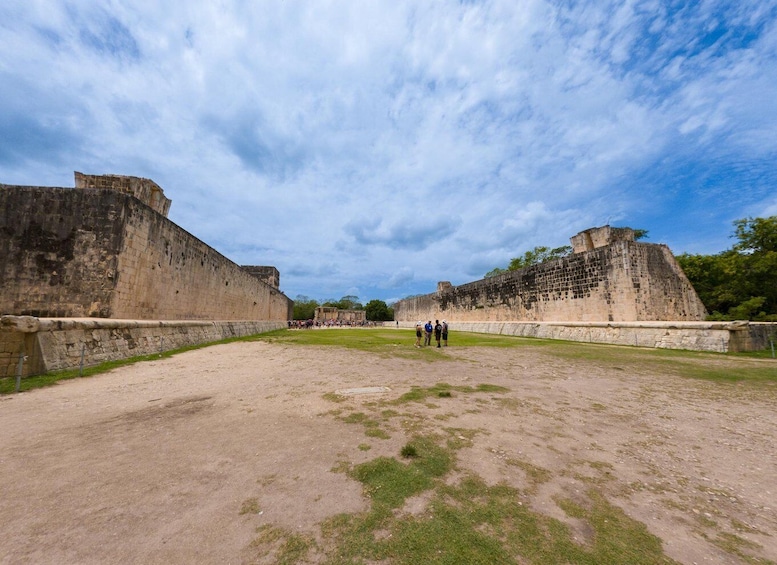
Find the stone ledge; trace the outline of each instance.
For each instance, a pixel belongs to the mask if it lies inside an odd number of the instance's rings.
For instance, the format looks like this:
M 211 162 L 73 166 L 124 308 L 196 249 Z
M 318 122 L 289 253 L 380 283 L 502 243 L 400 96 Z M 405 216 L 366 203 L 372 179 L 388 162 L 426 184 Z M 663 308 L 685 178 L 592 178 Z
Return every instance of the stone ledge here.
M 769 339 L 777 340 L 777 323 L 738 321 L 728 322 L 698 321 L 589 322 L 561 321 L 542 322 L 508 321 L 459 322 L 455 320 L 448 320 L 453 340 L 456 331 L 510 335 L 516 336 L 630 346 L 718 352 L 736 352 L 761 350 L 769 347 Z M 414 327 L 414 323 L 400 322 L 401 327 Z
M 102 362 L 158 353 L 183 347 L 215 342 L 232 337 L 245 337 L 287 327 L 287 321 L 252 321 L 152 320 L 126 320 L 83 318 L 48 318 L 40 319 L 28 316 L 3 316 L 0 325 L 3 331 L 0 335 L 0 376 L 11 376 L 15 374 L 19 354 L 27 355 L 28 359 L 23 368 L 23 376 L 46 373 L 50 371 L 79 367 L 83 361 L 83 366 L 95 365 Z

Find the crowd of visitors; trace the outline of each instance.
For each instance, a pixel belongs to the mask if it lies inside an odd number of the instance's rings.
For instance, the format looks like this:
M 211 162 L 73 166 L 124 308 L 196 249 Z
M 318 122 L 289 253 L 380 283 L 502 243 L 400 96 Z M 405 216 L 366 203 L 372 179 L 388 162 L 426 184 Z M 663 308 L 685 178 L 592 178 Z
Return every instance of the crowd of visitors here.
M 292 320 L 288 321 L 288 329 L 309 329 L 316 328 L 347 327 L 372 327 L 382 323 L 364 320 L 360 321 L 326 320 L 317 320 L 310 319 L 306 320 Z

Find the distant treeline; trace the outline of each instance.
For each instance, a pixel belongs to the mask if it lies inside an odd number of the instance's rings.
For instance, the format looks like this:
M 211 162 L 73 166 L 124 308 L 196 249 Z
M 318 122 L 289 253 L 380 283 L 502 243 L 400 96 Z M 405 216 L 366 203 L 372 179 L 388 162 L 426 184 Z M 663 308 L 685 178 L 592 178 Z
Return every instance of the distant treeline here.
M 314 318 L 316 308 L 321 307 L 333 307 L 342 310 L 364 310 L 366 319 L 370 321 L 388 321 L 393 320 L 394 314 L 393 309 L 387 306 L 385 302 L 381 300 L 370 300 L 365 306 L 360 302 L 357 296 L 349 295 L 343 297 L 339 300 L 329 299 L 320 303 L 316 300 L 299 294 L 294 300 L 293 316 L 295 320 L 306 320 Z

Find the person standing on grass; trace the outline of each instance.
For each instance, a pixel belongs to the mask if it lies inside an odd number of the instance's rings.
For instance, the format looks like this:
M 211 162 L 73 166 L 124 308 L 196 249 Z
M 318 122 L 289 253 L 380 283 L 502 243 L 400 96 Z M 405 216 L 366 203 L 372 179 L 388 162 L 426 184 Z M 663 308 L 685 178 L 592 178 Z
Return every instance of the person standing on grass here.
M 431 319 L 425 324 L 424 329 L 424 334 L 425 332 L 424 341 L 424 346 L 429 346 L 431 343 L 431 337 L 433 329 L 433 327 L 431 323 Z
M 416 340 L 415 347 L 420 348 L 421 346 L 421 340 L 423 328 L 423 323 L 420 321 L 418 321 L 415 328 L 416 330 Z
M 437 348 L 440 348 L 441 346 L 440 342 L 441 338 L 442 330 L 442 326 L 439 321 L 440 320 L 435 320 L 434 332 L 436 343 L 437 341 Z
M 447 344 L 448 338 L 448 324 L 446 320 L 442 320 L 442 337 L 443 343 L 447 348 L 448 342 Z

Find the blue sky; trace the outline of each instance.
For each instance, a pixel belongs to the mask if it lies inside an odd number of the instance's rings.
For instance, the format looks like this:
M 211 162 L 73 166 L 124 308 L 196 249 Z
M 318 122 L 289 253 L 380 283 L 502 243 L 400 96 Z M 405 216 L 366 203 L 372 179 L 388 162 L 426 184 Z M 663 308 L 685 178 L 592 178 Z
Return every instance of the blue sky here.
M 698 1 L 446 0 L 265 0 L 169 0 L 3 0 L 0 9 L 0 183 L 73 187 L 73 171 L 153 178 L 173 201 L 169 218 L 237 263 L 277 266 L 281 273 L 281 288 L 289 297 L 382 299 L 388 301 L 436 290 L 436 281 L 469 282 L 537 245 L 560 246 L 581 229 L 607 224 L 647 229 L 650 242 L 665 243 L 676 253 L 715 253 L 730 247 L 733 219 L 777 215 L 777 0 Z

